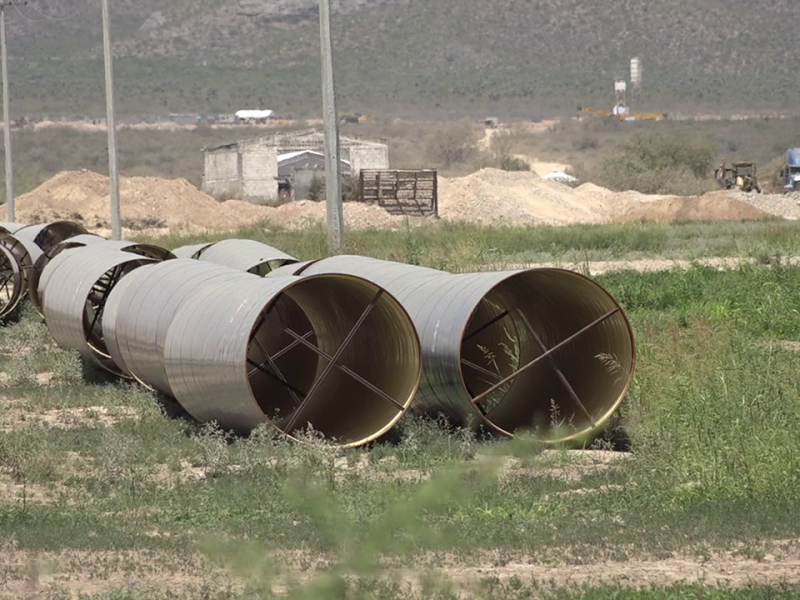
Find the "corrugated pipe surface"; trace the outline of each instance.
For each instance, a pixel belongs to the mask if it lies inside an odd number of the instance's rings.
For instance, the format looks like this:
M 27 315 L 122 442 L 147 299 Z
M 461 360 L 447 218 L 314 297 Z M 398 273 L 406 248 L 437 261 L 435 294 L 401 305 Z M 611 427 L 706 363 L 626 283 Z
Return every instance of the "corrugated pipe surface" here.
M 84 356 L 111 372 L 120 375 L 125 374 L 112 360 L 105 345 L 102 326 L 103 312 L 107 297 L 118 281 L 131 271 L 154 260 L 118 250 L 105 249 L 100 245 L 76 248 L 60 253 L 45 268 L 40 281 L 40 292 L 47 326 L 56 341 L 62 346 L 77 350 Z M 46 295 L 41 293 L 46 288 Z
M 0 319 L 3 319 L 13 312 L 21 300 L 24 289 L 24 280 L 22 272 L 16 259 L 10 250 L 0 244 Z
M 58 221 L 50 223 L 33 225 L 19 229 L 15 232 L 15 236 L 23 240 L 29 240 L 34 242 L 44 253 L 59 243 L 74 236 L 87 233 L 86 229 L 81 225 L 77 223 L 69 221 Z
M 213 245 L 213 242 L 208 242 L 199 244 L 187 245 L 178 247 L 172 250 L 172 252 L 177 258 L 198 259 L 204 250 Z
M 244 271 L 262 276 L 274 269 L 287 264 L 298 262 L 297 259 L 277 249 L 257 241 L 241 239 L 230 239 L 218 242 L 206 248 L 199 256 L 199 260 L 225 266 L 238 271 Z
M 425 374 L 414 407 L 420 413 L 445 415 L 457 425 L 474 427 L 482 424 L 506 436 L 531 429 L 550 442 L 579 442 L 598 432 L 623 401 L 631 382 L 635 364 L 635 346 L 631 327 L 621 307 L 599 284 L 575 272 L 558 269 L 542 269 L 450 275 L 436 270 L 354 256 L 336 256 L 311 263 L 298 273 L 304 276 L 326 273 L 354 274 L 379 284 L 398 299 L 412 317 L 422 341 Z
M 295 437 L 310 427 L 343 445 L 356 446 L 375 439 L 390 428 L 408 408 L 418 388 L 421 374 L 421 353 L 418 335 L 406 311 L 391 295 L 377 285 L 355 276 L 331 275 L 246 280 L 231 273 L 204 284 L 177 309 L 165 341 L 164 358 L 169 389 L 188 412 L 201 421 L 217 421 L 224 428 L 244 433 L 271 419 L 283 432 Z
M 74 236 L 62 241 L 43 252 L 35 262 L 32 269 L 29 274 L 29 281 L 28 296 L 38 313 L 42 316 L 44 316 L 42 308 L 41 299 L 39 295 L 39 284 L 43 270 L 48 263 L 56 256 L 66 249 L 76 248 L 104 241 L 106 238 L 93 234 L 87 233 Z
M 27 226 L 27 224 L 16 223 L 4 222 L 0 222 L 0 233 L 12 234 L 18 230 L 22 228 Z
M 116 364 L 140 382 L 167 395 L 174 396 L 167 379 L 163 360 L 165 341 L 169 327 L 177 311 L 188 298 L 202 288 L 222 277 L 227 281 L 238 280 L 258 280 L 257 276 L 246 273 L 237 272 L 225 267 L 189 259 L 176 259 L 142 267 L 127 275 L 110 293 L 106 302 L 103 323 L 104 338 L 110 354 Z

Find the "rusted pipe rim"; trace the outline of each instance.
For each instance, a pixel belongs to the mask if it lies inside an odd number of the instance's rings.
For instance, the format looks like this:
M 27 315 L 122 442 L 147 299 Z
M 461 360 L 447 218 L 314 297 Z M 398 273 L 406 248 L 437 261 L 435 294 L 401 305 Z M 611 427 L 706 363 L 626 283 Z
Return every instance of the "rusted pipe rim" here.
M 24 279 L 20 267 L 11 251 L 0 245 L 0 319 L 9 315 L 19 304 L 23 293 Z
M 512 275 L 492 288 L 476 307 L 463 331 L 460 355 L 462 386 L 486 424 L 495 431 L 508 436 L 530 429 L 551 444 L 579 442 L 598 432 L 623 401 L 629 390 L 635 365 L 635 342 L 630 324 L 620 305 L 596 282 L 578 273 L 561 269 L 533 269 Z

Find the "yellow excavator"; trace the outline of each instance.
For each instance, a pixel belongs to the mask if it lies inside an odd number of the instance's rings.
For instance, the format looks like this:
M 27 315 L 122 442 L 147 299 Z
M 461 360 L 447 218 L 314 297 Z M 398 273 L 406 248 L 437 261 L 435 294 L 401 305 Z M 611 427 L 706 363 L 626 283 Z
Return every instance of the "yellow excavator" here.
M 632 113 L 628 112 L 624 113 L 615 113 L 611 111 L 588 107 L 578 107 L 578 112 L 594 114 L 601 116 L 614 118 L 620 120 L 660 120 L 667 119 L 668 115 L 665 113 L 650 113 L 646 112 Z

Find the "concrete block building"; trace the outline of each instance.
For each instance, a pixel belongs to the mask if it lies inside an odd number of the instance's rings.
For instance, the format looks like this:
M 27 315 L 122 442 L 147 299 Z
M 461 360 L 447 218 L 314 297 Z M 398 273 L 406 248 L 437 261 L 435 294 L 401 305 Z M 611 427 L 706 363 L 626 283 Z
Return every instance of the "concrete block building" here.
M 291 134 L 281 133 L 242 140 L 203 150 L 204 158 L 203 191 L 217 198 L 237 198 L 259 204 L 276 204 L 282 201 L 279 191 L 279 183 L 286 180 L 288 173 L 279 173 L 279 157 L 295 151 L 310 150 L 319 153 L 323 151 L 323 133 L 315 131 L 305 131 Z M 389 168 L 388 145 L 384 142 L 340 137 L 341 160 L 349 166 L 350 175 L 356 176 L 364 169 L 385 169 Z

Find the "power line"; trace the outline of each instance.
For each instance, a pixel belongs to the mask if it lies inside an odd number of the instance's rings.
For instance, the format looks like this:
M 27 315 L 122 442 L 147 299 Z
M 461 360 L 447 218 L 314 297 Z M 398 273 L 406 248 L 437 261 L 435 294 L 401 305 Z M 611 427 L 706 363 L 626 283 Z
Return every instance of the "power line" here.
M 6 5 L 12 6 L 21 17 L 25 20 L 31 22 L 39 22 L 43 20 L 41 19 L 32 19 L 26 16 L 20 9 L 17 3 L 13 2 L 10 2 Z

